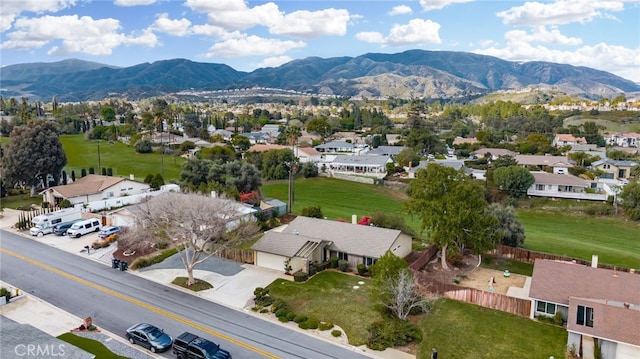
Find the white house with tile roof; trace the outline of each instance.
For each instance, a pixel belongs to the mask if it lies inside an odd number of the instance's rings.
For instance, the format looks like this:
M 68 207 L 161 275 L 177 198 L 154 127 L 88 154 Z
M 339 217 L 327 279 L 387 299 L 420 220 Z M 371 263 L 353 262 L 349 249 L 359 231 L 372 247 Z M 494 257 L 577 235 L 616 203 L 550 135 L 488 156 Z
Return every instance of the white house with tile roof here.
M 121 177 L 104 176 L 92 174 L 79 178 L 74 182 L 70 184 L 51 187 L 40 192 L 43 197 L 43 202 L 47 202 L 51 204 L 57 204 L 66 199 L 70 201 L 72 205 L 93 202 L 101 200 L 109 199 L 146 193 L 150 191 L 149 184 Z

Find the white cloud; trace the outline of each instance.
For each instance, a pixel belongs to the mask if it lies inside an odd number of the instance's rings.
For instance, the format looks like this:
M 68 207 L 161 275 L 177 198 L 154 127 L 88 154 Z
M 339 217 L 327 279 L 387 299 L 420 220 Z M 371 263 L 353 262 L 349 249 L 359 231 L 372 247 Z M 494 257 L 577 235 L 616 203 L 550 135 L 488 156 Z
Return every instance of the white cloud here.
M 272 2 L 250 8 L 245 3 L 243 0 L 187 0 L 184 5 L 195 11 L 208 14 L 209 24 L 231 29 L 239 30 L 253 27 L 259 25 L 268 26 L 275 25 L 283 17 L 276 4 Z
M 505 33 L 505 41 L 509 44 L 514 44 L 518 42 L 535 43 L 535 42 L 556 44 L 559 45 L 563 45 L 574 46 L 582 44 L 582 39 L 573 37 L 569 37 L 562 35 L 558 29 L 553 29 L 549 31 L 543 26 L 535 28 L 530 34 L 522 30 L 512 30 Z
M 115 0 L 114 3 L 117 6 L 126 7 L 139 6 L 143 6 L 150 5 L 156 2 L 156 0 Z
M 37 14 L 41 14 L 47 12 L 56 12 L 76 4 L 77 0 L 2 0 L 2 8 L 0 12 L 0 31 L 5 31 L 11 28 L 11 25 L 18 15 L 24 12 L 32 12 Z
M 584 23 L 590 21 L 596 17 L 610 17 L 601 11 L 620 11 L 624 9 L 625 0 L 557 0 L 553 2 L 526 2 L 522 5 L 497 13 L 497 16 L 502 18 L 504 24 L 511 25 L 525 25 L 530 26 L 566 24 L 576 22 Z
M 205 57 L 218 57 L 229 58 L 249 56 L 265 56 L 280 55 L 285 53 L 292 49 L 306 47 L 305 43 L 301 41 L 285 41 L 277 39 L 269 39 L 263 38 L 253 35 L 240 38 L 227 39 L 225 41 L 214 44 L 205 55 Z
M 238 31 L 232 32 L 228 32 L 223 28 L 219 26 L 210 25 L 204 24 L 206 25 L 195 25 L 190 29 L 194 34 L 210 36 L 223 39 L 228 38 L 240 37 L 241 35 Z
M 476 0 L 420 0 L 420 4 L 424 11 L 428 11 L 441 9 L 452 4 L 470 2 Z
M 400 5 L 392 8 L 392 10 L 388 13 L 390 16 L 403 15 L 412 14 L 412 8 L 406 5 Z
M 473 52 L 493 56 L 507 60 L 514 61 L 544 61 L 590 67 L 599 69 L 616 74 L 632 81 L 640 82 L 640 48 L 634 49 L 600 43 L 594 46 L 584 46 L 574 51 L 564 51 L 552 49 L 541 45 L 533 46 L 529 43 L 514 41 L 509 43 L 503 48 L 494 47 L 490 48 L 473 50 Z
M 497 46 L 497 44 L 494 40 L 488 39 L 484 39 L 486 40 L 480 40 L 479 42 L 481 47 L 485 48 L 495 46 Z M 468 45 L 471 46 L 473 46 L 473 44 Z
M 356 34 L 356 38 L 362 41 L 396 47 L 429 43 L 442 43 L 439 34 L 440 25 L 430 20 L 416 19 L 412 19 L 406 25 L 395 24 L 391 29 L 388 36 L 384 37 L 380 32 L 361 32 Z
M 177 36 L 184 36 L 189 34 L 190 30 L 191 23 L 187 18 L 177 19 L 173 20 L 168 18 L 168 13 L 163 13 L 158 15 L 156 20 L 151 26 L 152 29 L 172 35 Z
M 79 17 L 75 15 L 69 16 L 45 16 L 37 18 L 21 18 L 15 21 L 14 25 L 17 30 L 6 35 L 9 40 L 5 41 L 0 45 L 1 49 L 12 49 L 23 50 L 38 47 L 43 47 L 52 42 L 61 41 L 61 45 L 55 45 L 47 53 L 57 55 L 65 55 L 75 53 L 84 53 L 92 55 L 110 55 L 114 48 L 123 45 L 140 45 L 152 47 L 158 45 L 158 38 L 150 31 L 146 31 L 140 36 L 128 36 L 119 32 L 120 24 L 118 20 L 109 18 L 96 20 L 87 16 Z
M 280 35 L 287 35 L 293 37 L 302 38 L 306 39 L 329 35 L 334 35 L 341 36 L 345 34 L 350 17 L 348 11 L 343 9 L 335 9 L 334 8 L 317 11 L 296 11 L 283 16 L 281 20 L 274 23 L 269 29 L 270 33 Z
M 270 57 L 265 59 L 260 63 L 257 66 L 257 68 L 273 67 L 277 67 L 293 60 L 291 57 L 287 56 L 278 56 L 276 57 Z

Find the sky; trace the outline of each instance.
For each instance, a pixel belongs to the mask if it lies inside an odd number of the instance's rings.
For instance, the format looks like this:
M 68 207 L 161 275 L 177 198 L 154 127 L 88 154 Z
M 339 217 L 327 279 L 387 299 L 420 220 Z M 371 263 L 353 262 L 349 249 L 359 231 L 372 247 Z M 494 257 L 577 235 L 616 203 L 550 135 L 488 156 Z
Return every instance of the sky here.
M 0 65 L 4 66 L 18 63 L 51 62 L 74 58 L 122 67 L 182 57 L 196 62 L 225 63 L 238 71 L 250 71 L 262 67 L 275 67 L 287 62 L 312 56 L 326 58 L 344 56 L 354 57 L 367 53 L 397 53 L 411 49 L 459 51 L 488 55 L 511 61 L 545 61 L 590 67 L 609 72 L 640 84 L 640 0 L 366 0 L 325 1 L 314 0 L 258 1 L 228 0 L 0 0 Z

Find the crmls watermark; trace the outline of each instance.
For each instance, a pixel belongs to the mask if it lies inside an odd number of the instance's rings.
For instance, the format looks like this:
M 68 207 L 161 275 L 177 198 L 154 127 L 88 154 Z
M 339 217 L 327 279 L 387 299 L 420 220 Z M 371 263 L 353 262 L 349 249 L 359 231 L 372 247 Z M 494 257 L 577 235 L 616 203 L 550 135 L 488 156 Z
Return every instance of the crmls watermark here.
M 15 354 L 19 357 L 63 357 L 65 354 L 65 349 L 64 351 L 65 344 L 19 344 L 14 347 Z

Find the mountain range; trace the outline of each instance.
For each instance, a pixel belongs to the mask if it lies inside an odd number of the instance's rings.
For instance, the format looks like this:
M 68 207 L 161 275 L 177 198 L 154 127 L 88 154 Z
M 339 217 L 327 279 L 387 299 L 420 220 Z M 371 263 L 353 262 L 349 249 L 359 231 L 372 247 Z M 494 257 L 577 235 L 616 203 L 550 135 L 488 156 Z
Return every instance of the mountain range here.
M 164 95 L 186 90 L 201 91 L 261 87 L 300 91 L 318 95 L 414 98 L 447 98 L 478 95 L 503 90 L 516 90 L 528 87 L 551 88 L 570 94 L 592 98 L 607 97 L 640 91 L 640 85 L 610 73 L 590 68 L 547 62 L 511 62 L 494 57 L 463 52 L 411 50 L 393 54 L 370 53 L 355 57 L 309 58 L 294 60 L 274 68 L 262 68 L 249 72 L 238 71 L 225 64 L 203 63 L 182 59 L 164 60 L 127 67 L 118 67 L 75 59 L 49 63 L 27 63 L 0 67 L 1 93 L 3 97 L 25 97 L 49 101 L 54 96 L 61 102 L 99 100 L 112 96 L 126 97 L 131 100 Z

